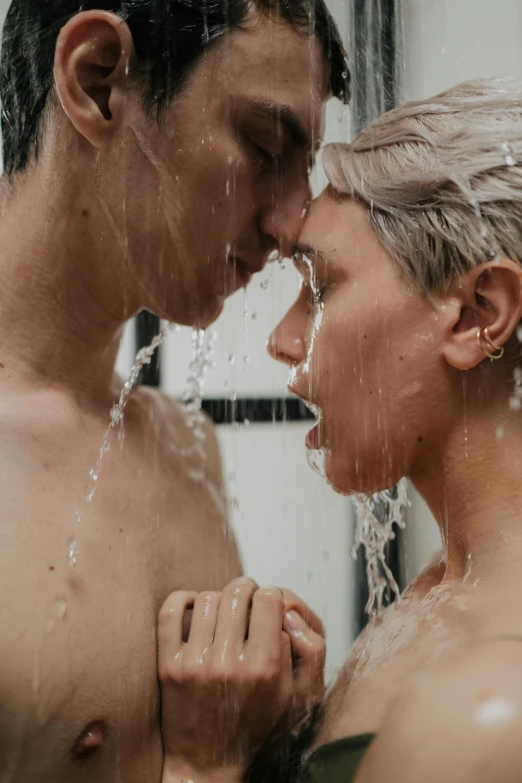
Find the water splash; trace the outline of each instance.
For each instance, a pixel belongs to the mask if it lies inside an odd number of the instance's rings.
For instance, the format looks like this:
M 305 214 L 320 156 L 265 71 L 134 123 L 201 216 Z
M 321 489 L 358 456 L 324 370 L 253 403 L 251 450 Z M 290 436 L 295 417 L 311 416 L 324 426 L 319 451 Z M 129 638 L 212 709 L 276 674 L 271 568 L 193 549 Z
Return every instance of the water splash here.
M 371 616 L 380 615 L 384 606 L 384 597 L 393 594 L 400 600 L 400 590 L 391 571 L 386 562 L 386 545 L 395 538 L 394 526 L 405 529 L 404 511 L 408 504 L 406 479 L 402 479 L 397 486 L 392 489 L 377 493 L 370 497 L 358 493 L 354 498 L 357 516 L 354 545 L 352 555 L 355 560 L 359 547 L 364 546 L 366 559 L 366 569 L 369 593 L 369 598 L 365 610 Z
M 140 350 L 137 355 L 135 362 L 128 379 L 123 386 L 118 401 L 110 411 L 110 422 L 104 434 L 95 466 L 91 469 L 85 497 L 86 504 L 92 503 L 97 490 L 100 473 L 105 455 L 110 451 L 112 434 L 115 428 L 123 422 L 124 412 L 130 396 L 136 385 L 141 372 L 146 365 L 150 364 L 154 354 L 163 342 L 171 327 L 167 326 L 154 338 L 150 345 Z M 76 566 L 79 548 L 77 539 L 74 535 L 68 542 L 68 561 L 70 566 Z M 81 524 L 83 513 L 79 511 L 76 514 L 76 525 Z
M 307 449 L 307 459 L 310 466 L 319 476 L 328 482 L 325 467 L 326 453 L 324 449 Z
M 204 421 L 204 416 L 202 412 L 202 402 L 206 375 L 213 362 L 214 350 L 217 334 L 214 329 L 210 332 L 200 329 L 194 329 L 192 335 L 192 359 L 190 364 L 186 390 L 183 395 L 182 400 L 187 414 L 186 419 L 187 426 L 192 430 L 194 437 L 194 446 L 189 451 L 185 451 L 182 456 L 186 457 L 190 453 L 195 451 L 202 460 L 206 460 L 206 453 L 204 447 L 205 438 Z

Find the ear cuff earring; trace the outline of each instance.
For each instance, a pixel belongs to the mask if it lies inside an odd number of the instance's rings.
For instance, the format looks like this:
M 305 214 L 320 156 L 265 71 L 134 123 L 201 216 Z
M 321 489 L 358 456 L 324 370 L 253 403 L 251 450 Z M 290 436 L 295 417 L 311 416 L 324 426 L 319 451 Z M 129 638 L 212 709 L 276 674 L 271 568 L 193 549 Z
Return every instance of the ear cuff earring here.
M 477 332 L 477 341 L 481 350 L 487 357 L 493 361 L 501 359 L 504 354 L 504 347 L 496 345 L 490 338 L 488 327 L 480 327 Z

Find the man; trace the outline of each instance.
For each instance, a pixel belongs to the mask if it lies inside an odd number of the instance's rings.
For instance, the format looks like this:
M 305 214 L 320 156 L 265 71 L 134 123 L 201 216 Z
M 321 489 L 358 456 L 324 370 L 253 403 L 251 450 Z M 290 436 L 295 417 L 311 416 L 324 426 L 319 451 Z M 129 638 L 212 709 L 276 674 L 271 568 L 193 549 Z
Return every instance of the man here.
M 2 505 L 0 528 L 0 781 L 124 781 L 160 781 L 162 765 L 156 661 L 156 620 L 161 603 L 174 589 L 218 590 L 240 573 L 239 558 L 224 515 L 218 448 L 208 426 L 203 457 L 179 407 L 161 395 L 141 389 L 129 402 L 121 435 L 105 455 L 91 504 L 86 499 L 110 409 L 122 390 L 113 368 L 123 323 L 142 308 L 170 321 L 202 327 L 216 319 L 227 297 L 263 267 L 271 250 L 291 251 L 309 195 L 307 172 L 322 133 L 323 103 L 329 93 L 347 99 L 348 77 L 339 36 L 322 2 L 288 0 L 280 5 L 240 0 L 176 3 L 165 0 L 13 0 L 5 26 L 0 85 L 5 169 L 0 226 L 0 450 Z

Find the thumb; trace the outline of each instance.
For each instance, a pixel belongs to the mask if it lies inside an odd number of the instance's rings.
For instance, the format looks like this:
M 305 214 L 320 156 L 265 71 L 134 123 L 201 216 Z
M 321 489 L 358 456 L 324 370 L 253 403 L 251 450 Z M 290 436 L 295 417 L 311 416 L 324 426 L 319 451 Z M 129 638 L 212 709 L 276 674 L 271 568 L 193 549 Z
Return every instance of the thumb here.
M 294 678 L 296 707 L 302 709 L 309 710 L 322 700 L 324 696 L 324 668 L 326 653 L 325 641 L 322 635 L 314 631 L 296 611 L 292 610 L 285 614 L 283 626 L 290 638 L 294 655 Z
M 326 650 L 325 641 L 323 635 L 313 630 L 298 612 L 293 609 L 285 613 L 283 624 L 284 629 L 290 637 L 296 665 L 309 665 L 313 662 L 321 666 L 321 669 L 324 664 Z

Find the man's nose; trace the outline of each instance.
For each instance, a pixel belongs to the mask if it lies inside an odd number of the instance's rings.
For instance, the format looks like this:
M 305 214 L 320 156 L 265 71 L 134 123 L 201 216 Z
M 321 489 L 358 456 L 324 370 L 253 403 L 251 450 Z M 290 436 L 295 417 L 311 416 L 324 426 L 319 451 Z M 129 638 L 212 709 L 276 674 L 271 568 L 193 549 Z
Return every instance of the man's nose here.
M 268 352 L 272 358 L 289 366 L 295 366 L 301 363 L 305 359 L 306 355 L 304 342 L 301 336 L 297 331 L 292 321 L 291 313 L 289 313 L 280 323 L 273 332 L 270 337 L 268 343 Z
M 305 218 L 307 210 L 311 200 L 311 192 L 308 179 L 303 177 L 300 182 L 296 182 L 286 193 L 273 199 L 269 207 L 262 212 L 260 229 L 264 235 L 270 237 L 282 257 L 291 257 Z

